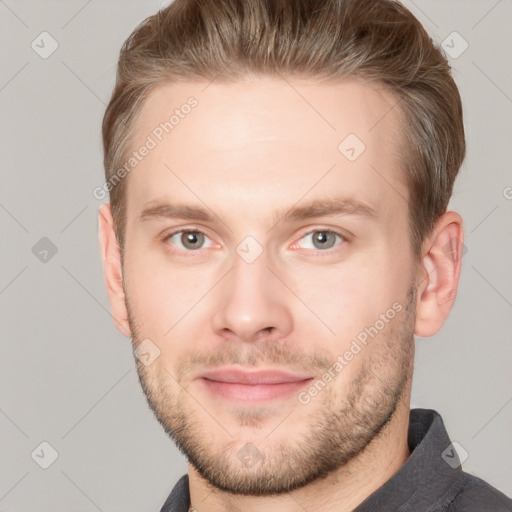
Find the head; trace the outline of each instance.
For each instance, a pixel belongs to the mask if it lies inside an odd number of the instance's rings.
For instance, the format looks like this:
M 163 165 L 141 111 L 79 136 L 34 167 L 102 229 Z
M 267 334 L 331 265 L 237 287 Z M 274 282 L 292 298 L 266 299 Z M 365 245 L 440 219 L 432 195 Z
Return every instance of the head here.
M 320 5 L 313 0 L 177 0 L 141 24 L 127 40 L 120 55 L 116 85 L 103 121 L 104 159 L 110 202 L 100 213 L 101 240 L 108 290 L 116 326 L 133 340 L 135 352 L 150 355 L 136 359 L 141 385 L 158 420 L 203 477 L 219 489 L 254 495 L 288 492 L 327 475 L 369 450 L 400 410 L 408 409 L 414 352 L 414 335 L 430 336 L 440 329 L 453 304 L 460 272 L 463 221 L 446 207 L 465 152 L 461 101 L 446 60 L 411 13 L 394 0 L 327 0 Z M 244 400 L 223 397 L 204 380 L 205 373 L 222 366 L 281 368 L 304 378 L 302 387 L 272 400 Z

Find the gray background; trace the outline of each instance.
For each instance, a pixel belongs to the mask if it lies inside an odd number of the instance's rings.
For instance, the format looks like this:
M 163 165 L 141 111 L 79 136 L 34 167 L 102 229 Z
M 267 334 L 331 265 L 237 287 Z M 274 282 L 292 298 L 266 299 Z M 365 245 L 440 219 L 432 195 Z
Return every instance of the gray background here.
M 94 188 L 103 184 L 100 123 L 111 92 L 119 48 L 136 25 L 159 8 L 160 1 L 83 0 L 54 1 L 0 0 L 0 66 L 1 152 L 0 222 L 1 226 L 0 306 L 2 342 L 0 349 L 0 511 L 158 511 L 176 481 L 186 470 L 185 461 L 151 414 L 139 385 L 130 341 L 117 333 L 113 325 L 104 284 L 98 242 L 97 215 L 100 202 L 91 195 Z M 512 496 L 512 379 L 511 375 L 512 241 L 511 111 L 512 101 L 511 30 L 512 4 L 511 0 L 406 1 L 436 41 L 441 42 L 455 30 L 470 44 L 466 51 L 451 61 L 463 97 L 469 150 L 450 205 L 464 217 L 467 249 L 457 302 L 443 331 L 429 339 L 418 339 L 412 406 L 433 408 L 442 413 L 450 435 L 470 454 L 463 467 Z M 60 46 L 45 60 L 30 46 L 43 30 L 49 32 Z M 42 469 L 30 455 L 45 440 L 60 454 L 48 469 Z M 455 53 L 461 50 L 463 41 L 453 36 L 446 41 Z M 51 240 L 58 252 L 44 256 L 44 236 Z M 38 463 L 50 462 L 50 450 L 39 450 Z

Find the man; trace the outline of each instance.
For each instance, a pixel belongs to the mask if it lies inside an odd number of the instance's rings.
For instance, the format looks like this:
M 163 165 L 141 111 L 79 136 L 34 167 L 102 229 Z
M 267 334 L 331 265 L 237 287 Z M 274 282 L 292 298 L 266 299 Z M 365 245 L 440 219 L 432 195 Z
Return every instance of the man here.
M 384 511 L 388 510 L 441 511 L 512 510 L 512 500 L 479 479 L 463 472 L 439 414 L 431 410 L 410 410 L 415 335 L 429 337 L 440 330 L 454 303 L 461 269 L 463 231 L 461 216 L 447 208 L 455 178 L 466 153 L 460 97 L 446 60 L 411 13 L 394 0 L 178 0 L 140 25 L 125 43 L 120 56 L 116 86 L 103 121 L 106 179 L 111 202 L 100 209 L 100 235 L 108 292 L 117 328 L 132 340 L 141 386 L 158 420 L 189 461 L 188 473 L 176 485 L 161 511 Z

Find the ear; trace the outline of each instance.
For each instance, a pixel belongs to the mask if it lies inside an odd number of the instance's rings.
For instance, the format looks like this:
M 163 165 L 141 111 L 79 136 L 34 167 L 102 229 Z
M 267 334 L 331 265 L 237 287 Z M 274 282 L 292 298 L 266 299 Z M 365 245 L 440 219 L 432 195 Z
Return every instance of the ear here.
M 101 250 L 107 290 L 115 325 L 119 332 L 128 337 L 132 337 L 125 301 L 125 296 L 122 276 L 121 253 L 117 241 L 114 228 L 114 223 L 109 204 L 104 204 L 100 207 L 99 216 L 99 239 Z
M 440 330 L 449 314 L 455 301 L 461 269 L 464 246 L 463 221 L 458 213 L 450 211 L 442 215 L 437 222 L 432 234 L 427 238 L 423 244 L 420 278 L 418 287 L 415 332 L 416 336 L 425 337 L 432 336 Z

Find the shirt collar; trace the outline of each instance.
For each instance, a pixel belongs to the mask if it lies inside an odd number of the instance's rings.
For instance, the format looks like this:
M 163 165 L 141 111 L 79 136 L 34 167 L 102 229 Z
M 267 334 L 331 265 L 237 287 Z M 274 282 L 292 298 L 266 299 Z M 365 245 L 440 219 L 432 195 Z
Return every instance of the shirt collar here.
M 410 413 L 410 420 L 408 434 L 409 449 L 411 453 L 408 459 L 392 477 L 352 512 L 368 512 L 377 510 L 406 512 L 422 510 L 426 511 L 435 510 L 449 502 L 462 490 L 463 476 L 461 465 L 457 454 L 447 434 L 442 418 L 436 411 L 425 409 L 412 409 Z

